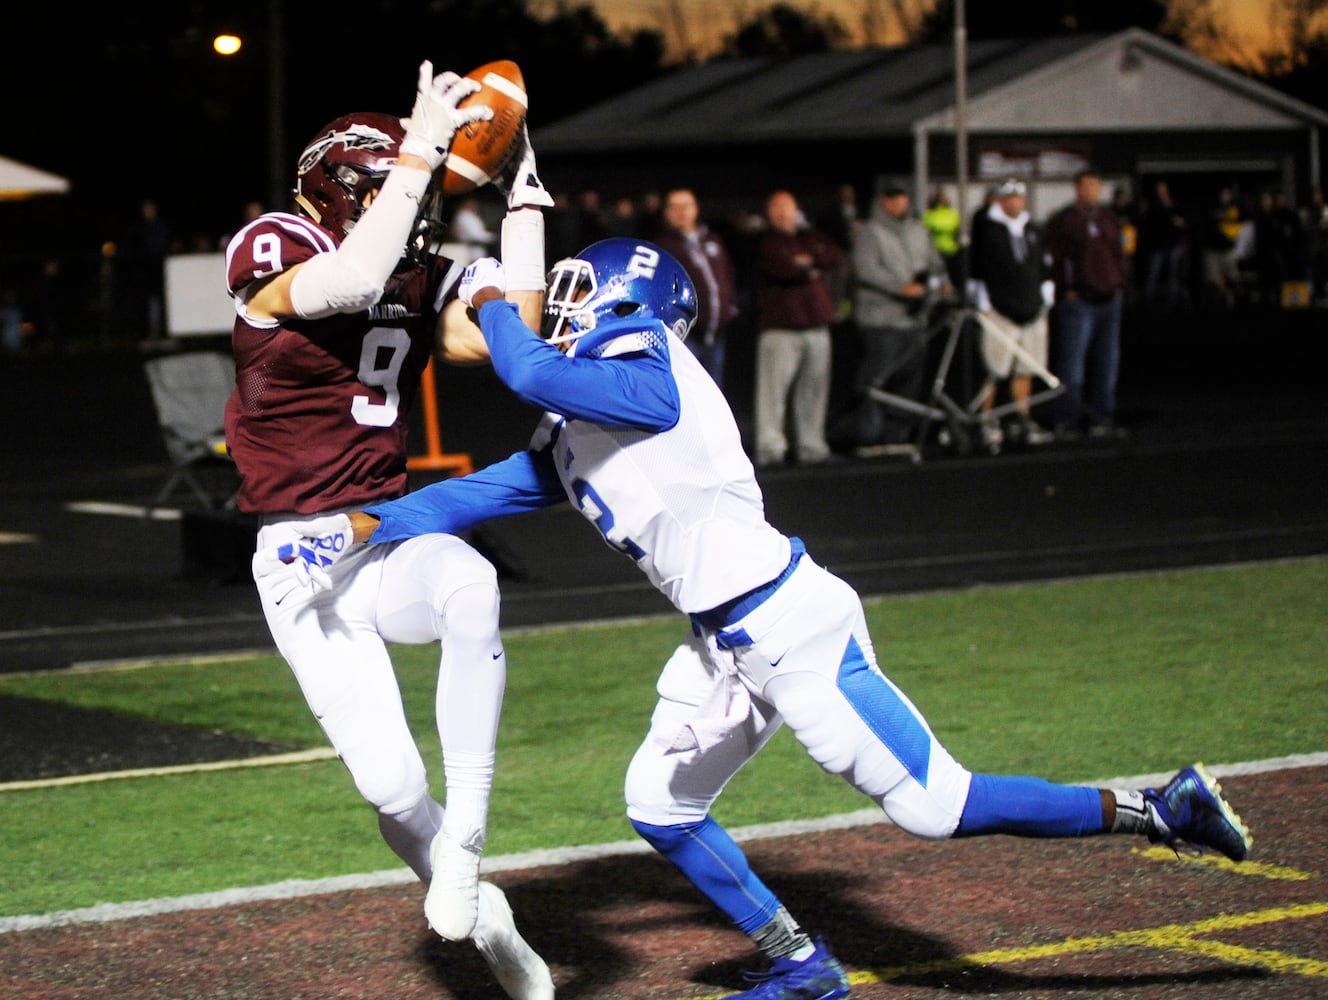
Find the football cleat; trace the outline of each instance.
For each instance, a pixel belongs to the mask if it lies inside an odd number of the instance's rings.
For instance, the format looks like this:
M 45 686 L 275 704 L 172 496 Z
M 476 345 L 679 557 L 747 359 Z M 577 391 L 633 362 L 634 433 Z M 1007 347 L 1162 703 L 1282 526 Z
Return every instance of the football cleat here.
M 466 847 L 441 831 L 434 838 L 430 849 L 432 875 L 424 904 L 425 915 L 431 928 L 443 938 L 450 941 L 460 941 L 470 936 L 477 923 L 480 852 Z
M 555 993 L 553 980 L 547 965 L 522 937 L 516 929 L 511 909 L 502 890 L 491 882 L 480 882 L 481 914 L 471 938 L 489 965 L 500 985 L 512 1000 L 553 1000 Z
M 1144 789 L 1143 794 L 1154 820 L 1154 830 L 1149 833 L 1149 840 L 1175 849 L 1176 842 L 1182 841 L 1201 853 L 1206 849 L 1218 850 L 1232 861 L 1243 861 L 1247 856 L 1253 840 L 1248 828 L 1221 795 L 1220 786 L 1199 762 L 1180 771 L 1163 789 Z
M 813 954 L 801 961 L 784 958 L 777 959 L 771 969 L 764 973 L 745 973 L 744 978 L 759 984 L 748 991 L 730 996 L 727 1000 L 837 1000 L 848 996 L 850 991 L 848 979 L 842 965 L 831 954 L 822 941 L 818 939 Z

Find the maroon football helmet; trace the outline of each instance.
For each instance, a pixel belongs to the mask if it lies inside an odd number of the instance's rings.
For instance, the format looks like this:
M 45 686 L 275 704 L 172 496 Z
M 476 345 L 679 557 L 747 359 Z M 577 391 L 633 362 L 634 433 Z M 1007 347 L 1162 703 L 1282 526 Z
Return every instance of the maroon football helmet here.
M 325 126 L 305 148 L 298 162 L 294 200 L 299 210 L 342 241 L 371 201 L 371 193 L 381 187 L 390 168 L 395 164 L 405 133 L 398 117 L 374 112 L 360 112 L 339 117 Z M 410 264 L 422 264 L 425 253 L 437 252 L 443 230 L 441 194 L 432 182 L 423 200 L 411 238 L 402 255 Z

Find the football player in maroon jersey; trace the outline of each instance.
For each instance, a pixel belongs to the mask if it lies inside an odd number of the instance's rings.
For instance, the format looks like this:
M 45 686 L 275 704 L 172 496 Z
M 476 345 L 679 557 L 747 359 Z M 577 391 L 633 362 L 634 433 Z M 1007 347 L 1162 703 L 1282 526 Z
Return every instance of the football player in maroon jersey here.
M 447 940 L 473 939 L 510 997 L 545 1000 L 555 992 L 547 966 L 517 933 L 501 889 L 478 881 L 506 666 L 499 630 L 499 598 L 494 567 L 460 538 L 439 533 L 349 554 L 328 569 L 339 578 L 337 589 L 316 593 L 296 582 L 290 566 L 264 559 L 260 553 L 292 535 L 287 522 L 395 498 L 407 492 L 405 419 L 431 355 L 456 364 L 487 361 L 484 339 L 454 292 L 462 268 L 438 254 L 442 209 L 436 183 L 457 128 L 493 115 L 484 104 L 457 105 L 480 85 L 449 72 L 438 75 L 424 62 L 410 118 L 365 112 L 341 116 L 319 131 L 298 160 L 294 211 L 266 213 L 235 234 L 227 249 L 227 281 L 238 314 L 232 334 L 238 384 L 226 410 L 227 441 L 243 479 L 238 504 L 261 518 L 253 573 L 272 637 L 297 678 L 304 697 L 364 798 L 374 807 L 385 843 L 429 885 L 424 910 L 432 928 Z M 525 320 L 537 328 L 544 294 L 542 207 L 552 203 L 536 176 L 534 157 L 523 129 L 520 147 L 497 184 L 509 196 L 501 246 L 506 265 L 519 273 L 512 296 Z M 410 732 L 386 643 L 440 643 L 441 659 L 435 705 L 446 786 L 446 811 L 430 793 L 423 759 Z

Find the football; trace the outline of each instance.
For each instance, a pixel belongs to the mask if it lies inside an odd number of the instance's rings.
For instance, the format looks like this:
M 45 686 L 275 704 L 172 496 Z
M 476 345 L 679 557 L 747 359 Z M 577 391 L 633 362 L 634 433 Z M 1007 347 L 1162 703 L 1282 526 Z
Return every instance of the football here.
M 490 181 L 501 172 L 511 156 L 518 154 L 522 127 L 527 111 L 527 96 L 522 73 L 515 62 L 508 60 L 488 62 L 466 74 L 466 78 L 478 81 L 482 89 L 462 100 L 460 107 L 476 102 L 488 105 L 494 113 L 491 120 L 470 123 L 456 133 L 443 168 L 442 190 L 445 196 L 457 196 L 474 190 Z

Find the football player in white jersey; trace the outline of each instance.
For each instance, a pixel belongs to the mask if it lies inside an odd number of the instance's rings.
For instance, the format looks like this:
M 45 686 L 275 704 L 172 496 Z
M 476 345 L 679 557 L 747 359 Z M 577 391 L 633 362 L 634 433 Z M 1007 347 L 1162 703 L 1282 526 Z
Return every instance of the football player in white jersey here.
M 461 531 L 485 519 L 570 501 L 691 620 L 692 631 L 664 666 L 649 732 L 629 765 L 625 783 L 627 814 L 635 829 L 731 918 L 773 962 L 759 985 L 739 995 L 750 1000 L 832 1000 L 850 992 L 845 971 L 822 941 L 811 938 L 751 870 L 740 848 L 709 813 L 728 780 L 786 723 L 814 761 L 869 796 L 900 828 L 928 839 L 1001 833 L 1034 837 L 1074 837 L 1119 831 L 1245 858 L 1250 835 L 1202 767 L 1186 768 L 1163 788 L 1134 791 L 1056 785 L 1037 778 L 974 774 L 955 762 L 908 699 L 879 669 L 858 594 L 765 520 L 762 495 L 726 399 L 682 341 L 696 315 L 695 290 L 679 262 L 649 243 L 611 238 L 555 265 L 548 281 L 543 339 L 533 334 L 503 298 L 504 269 L 492 258 L 474 263 L 463 276 L 460 297 L 476 309 L 496 373 L 520 398 L 547 409 L 528 449 L 468 477 L 440 482 L 401 499 L 301 525 L 309 552 L 315 544 L 344 549 L 437 531 Z M 325 567 L 290 548 L 272 552 L 315 588 L 330 584 Z

